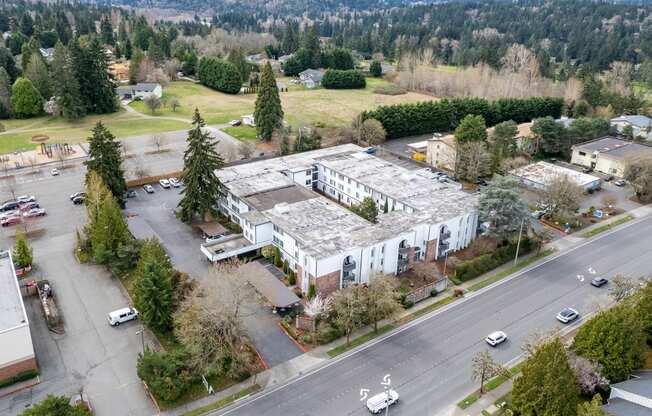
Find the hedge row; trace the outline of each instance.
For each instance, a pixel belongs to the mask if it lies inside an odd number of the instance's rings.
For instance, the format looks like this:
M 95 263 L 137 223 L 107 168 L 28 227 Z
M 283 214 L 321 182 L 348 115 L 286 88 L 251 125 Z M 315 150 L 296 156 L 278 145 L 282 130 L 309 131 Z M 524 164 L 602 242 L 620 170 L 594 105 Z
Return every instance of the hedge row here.
M 354 70 L 342 70 L 328 69 L 323 76 L 321 83 L 324 88 L 331 89 L 351 89 L 366 88 L 366 81 L 364 76 L 360 71 Z
M 200 60 L 197 74 L 201 83 L 216 90 L 230 94 L 236 94 L 240 91 L 242 83 L 240 74 L 237 68 L 231 63 L 217 58 L 209 57 L 205 57 Z
M 379 107 L 372 111 L 367 111 L 362 114 L 363 119 L 374 118 L 381 122 L 387 133 L 387 138 L 397 138 L 407 136 L 452 131 L 466 115 L 481 115 L 489 126 L 505 121 L 512 120 L 518 123 L 528 122 L 536 118 L 550 116 L 557 119 L 561 116 L 564 103 L 562 98 L 550 97 L 535 97 L 524 99 L 508 98 L 491 101 L 480 98 L 465 98 L 443 99 L 439 101 L 399 104 Z
M 510 243 L 510 244 L 500 247 L 493 253 L 482 255 L 470 260 L 464 261 L 455 266 L 455 278 L 462 282 L 472 279 L 496 268 L 514 259 L 516 252 L 516 243 Z M 535 244 L 531 239 L 523 238 L 519 250 L 519 255 L 528 253 L 534 248 Z

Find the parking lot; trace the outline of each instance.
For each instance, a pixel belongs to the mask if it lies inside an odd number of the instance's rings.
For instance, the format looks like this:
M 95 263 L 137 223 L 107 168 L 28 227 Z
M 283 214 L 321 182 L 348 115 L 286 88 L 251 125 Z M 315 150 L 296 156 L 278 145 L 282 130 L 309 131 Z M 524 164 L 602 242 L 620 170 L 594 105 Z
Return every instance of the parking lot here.
M 194 278 L 199 280 L 211 278 L 211 265 L 200 249 L 200 244 L 204 241 L 199 233 L 177 219 L 174 214 L 174 210 L 177 206 L 181 197 L 179 188 L 164 189 L 158 184 L 153 184 L 154 193 L 148 194 L 141 188 L 136 188 L 136 197 L 128 199 L 125 214 L 131 216 L 136 216 L 147 223 L 152 230 L 158 235 L 177 269 L 190 274 Z M 302 353 L 278 326 L 278 317 L 271 312 L 271 307 L 252 290 L 249 297 L 250 301 L 244 307 L 244 325 L 248 335 L 268 365 L 273 366 L 286 361 Z
M 49 394 L 76 394 L 81 388 L 88 395 L 97 415 L 151 415 L 155 412 L 136 374 L 136 357 L 141 350 L 140 323 L 134 322 L 115 328 L 108 325 L 106 316 L 108 312 L 127 305 L 127 300 L 117 283 L 103 267 L 79 264 L 72 253 L 76 242 L 75 231 L 85 223 L 85 208 L 70 203 L 69 196 L 83 187 L 83 168 L 64 169 L 60 176 L 52 177 L 47 172 L 15 178 L 13 187 L 16 194 L 33 194 L 48 214 L 27 228 L 38 233 L 29 239 L 34 252 L 35 267 L 29 279 L 47 279 L 51 282 L 54 294 L 63 317 L 65 333 L 60 336 L 47 330 L 37 299 L 25 299 L 40 372 L 41 383 L 33 387 L 0 399 L 0 415 L 17 415 L 31 404 L 39 401 Z M 0 229 L 0 247 L 7 248 L 13 247 L 15 227 Z M 1 200 L 12 199 L 6 178 L 0 181 Z

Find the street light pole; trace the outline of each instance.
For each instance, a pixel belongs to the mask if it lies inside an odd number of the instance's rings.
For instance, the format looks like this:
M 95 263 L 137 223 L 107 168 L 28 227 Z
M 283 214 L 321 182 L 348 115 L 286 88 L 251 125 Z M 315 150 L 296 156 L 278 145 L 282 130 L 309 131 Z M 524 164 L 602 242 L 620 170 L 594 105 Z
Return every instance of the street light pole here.
M 521 241 L 522 237 L 522 233 L 525 219 L 524 217 L 521 222 L 519 232 L 518 239 L 515 256 L 514 263 L 514 265 L 516 265 L 518 257 L 520 246 Z

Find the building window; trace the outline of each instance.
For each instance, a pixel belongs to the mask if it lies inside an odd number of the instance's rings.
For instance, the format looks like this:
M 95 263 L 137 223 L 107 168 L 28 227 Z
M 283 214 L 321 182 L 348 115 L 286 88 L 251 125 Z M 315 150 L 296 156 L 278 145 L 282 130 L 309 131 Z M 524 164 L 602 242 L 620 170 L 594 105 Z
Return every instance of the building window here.
M 310 185 L 312 183 L 311 179 L 307 179 L 305 183 L 305 185 Z
M 371 251 L 371 255 L 370 255 L 373 259 L 375 252 L 375 248 L 372 248 Z
M 586 156 L 586 152 L 580 151 L 579 150 L 579 155 L 582 156 Z

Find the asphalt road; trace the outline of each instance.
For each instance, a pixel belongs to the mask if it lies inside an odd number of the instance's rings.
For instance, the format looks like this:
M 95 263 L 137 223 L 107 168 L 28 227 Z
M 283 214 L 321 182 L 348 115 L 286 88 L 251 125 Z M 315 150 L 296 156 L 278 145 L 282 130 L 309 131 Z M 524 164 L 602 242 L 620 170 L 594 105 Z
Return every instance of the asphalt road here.
M 561 253 L 540 265 L 526 270 L 507 281 L 500 282 L 409 324 L 361 349 L 334 360 L 287 383 L 213 414 L 230 415 L 353 415 L 368 413 L 360 399 L 360 388 L 370 389 L 370 395 L 382 392 L 381 382 L 384 375 L 391 374 L 392 387 L 400 394 L 400 402 L 391 408 L 391 415 L 450 415 L 456 403 L 477 387 L 471 380 L 470 362 L 475 353 L 488 347 L 482 339 L 491 331 L 502 330 L 508 334 L 508 341 L 490 351 L 499 362 L 506 363 L 520 357 L 522 344 L 534 333 L 553 330 L 562 326 L 555 318 L 558 311 L 567 306 L 574 307 L 583 317 L 609 302 L 608 286 L 598 289 L 590 286 L 591 271 L 611 278 L 616 272 L 635 277 L 648 274 L 652 268 L 650 249 L 652 242 L 652 218 L 647 218 L 612 232 L 601 235 L 567 252 Z

